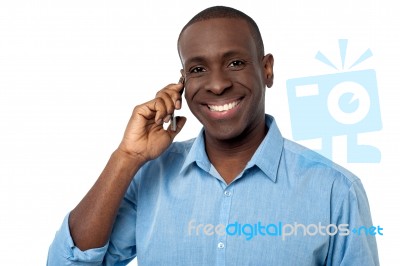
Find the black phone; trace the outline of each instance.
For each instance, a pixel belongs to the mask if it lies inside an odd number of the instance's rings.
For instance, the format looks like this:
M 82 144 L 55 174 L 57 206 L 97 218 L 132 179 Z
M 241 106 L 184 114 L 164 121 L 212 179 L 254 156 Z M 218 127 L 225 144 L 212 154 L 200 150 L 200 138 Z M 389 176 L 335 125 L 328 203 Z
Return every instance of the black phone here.
M 176 117 L 173 112 L 171 119 L 171 129 L 172 131 L 176 131 Z M 179 80 L 179 83 L 183 83 L 181 84 L 185 85 L 185 77 L 183 76 L 181 76 Z M 182 90 L 180 92 L 181 96 L 183 94 L 184 90 L 185 87 L 183 86 Z

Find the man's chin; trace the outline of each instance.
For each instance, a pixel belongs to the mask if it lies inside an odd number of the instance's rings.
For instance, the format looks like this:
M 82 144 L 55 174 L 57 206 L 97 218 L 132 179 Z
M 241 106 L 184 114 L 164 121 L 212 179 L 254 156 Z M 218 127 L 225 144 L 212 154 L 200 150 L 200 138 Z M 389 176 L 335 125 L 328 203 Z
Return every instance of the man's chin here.
M 216 127 L 205 127 L 205 134 L 207 137 L 217 141 L 225 141 L 230 142 L 228 141 L 233 141 L 241 137 L 243 131 L 236 127 L 230 126 L 224 125 L 226 126 L 220 125 Z

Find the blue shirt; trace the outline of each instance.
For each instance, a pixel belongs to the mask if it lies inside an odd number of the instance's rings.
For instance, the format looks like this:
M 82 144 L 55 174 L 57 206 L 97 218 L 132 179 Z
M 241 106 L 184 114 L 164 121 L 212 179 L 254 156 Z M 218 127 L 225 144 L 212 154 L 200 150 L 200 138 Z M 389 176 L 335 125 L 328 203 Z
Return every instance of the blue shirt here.
M 243 171 L 228 186 L 210 162 L 206 154 L 203 132 L 194 140 L 173 143 L 160 157 L 145 164 L 135 176 L 120 207 L 109 242 L 103 247 L 82 252 L 74 244 L 70 235 L 67 215 L 50 248 L 47 265 L 125 265 L 137 255 L 139 265 L 295 265 L 379 265 L 375 235 L 382 233 L 379 228 L 373 227 L 366 194 L 359 179 L 351 173 L 314 152 L 283 138 L 273 118 L 267 115 L 266 124 L 270 130 Z

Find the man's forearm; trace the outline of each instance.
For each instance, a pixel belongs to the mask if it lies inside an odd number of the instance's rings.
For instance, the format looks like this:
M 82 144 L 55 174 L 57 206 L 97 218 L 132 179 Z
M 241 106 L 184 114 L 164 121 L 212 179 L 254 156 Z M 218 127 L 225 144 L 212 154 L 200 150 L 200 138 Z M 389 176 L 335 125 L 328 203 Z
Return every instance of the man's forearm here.
M 122 140 L 118 148 L 112 155 L 104 170 L 94 185 L 87 194 L 77 206 L 70 214 L 69 219 L 69 226 L 71 235 L 76 246 L 81 250 L 85 250 L 104 246 L 107 242 L 110 236 L 114 221 L 121 202 L 133 177 L 145 162 L 156 158 L 162 154 L 171 144 L 174 138 L 181 130 L 186 122 L 186 118 L 182 117 L 177 118 L 176 130 L 164 129 L 163 124 L 169 122 L 172 113 L 177 109 L 181 109 L 181 93 L 183 89 L 183 83 L 168 85 L 156 94 L 156 98 L 140 105 L 136 106 L 133 111 Z
M 69 221 L 70 232 L 76 246 L 83 250 L 105 246 L 109 238 L 118 209 L 122 200 L 133 177 L 137 172 L 143 163 L 139 160 L 120 151 L 116 150 L 111 156 L 104 170 L 96 182 L 86 195 L 70 214 Z

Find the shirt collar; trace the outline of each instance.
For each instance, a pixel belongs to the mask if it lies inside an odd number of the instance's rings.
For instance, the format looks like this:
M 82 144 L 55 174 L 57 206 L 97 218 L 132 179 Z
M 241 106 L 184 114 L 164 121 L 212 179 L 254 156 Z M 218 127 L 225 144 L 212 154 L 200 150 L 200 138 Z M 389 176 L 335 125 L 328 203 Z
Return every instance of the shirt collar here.
M 269 115 L 265 115 L 265 122 L 268 129 L 268 133 L 249 162 L 244 170 L 248 169 L 256 165 L 271 181 L 276 182 L 278 168 L 283 148 L 283 138 L 277 126 L 274 118 Z M 210 172 L 211 164 L 205 151 L 204 132 L 204 127 L 193 143 L 182 167 L 180 172 L 184 171 L 193 163 L 195 163 L 206 172 Z
M 269 115 L 265 115 L 265 122 L 268 128 L 268 132 L 266 136 L 245 168 L 248 169 L 256 165 L 271 181 L 276 182 L 278 169 L 280 160 L 283 148 L 283 138 L 279 130 L 275 121 L 274 117 Z
M 182 173 L 184 171 L 193 163 L 195 163 L 206 172 L 210 172 L 209 171 L 211 167 L 211 163 L 209 160 L 205 150 L 204 132 L 204 128 L 202 128 L 202 129 L 197 137 L 194 141 L 189 151 L 183 164 L 180 172 Z

